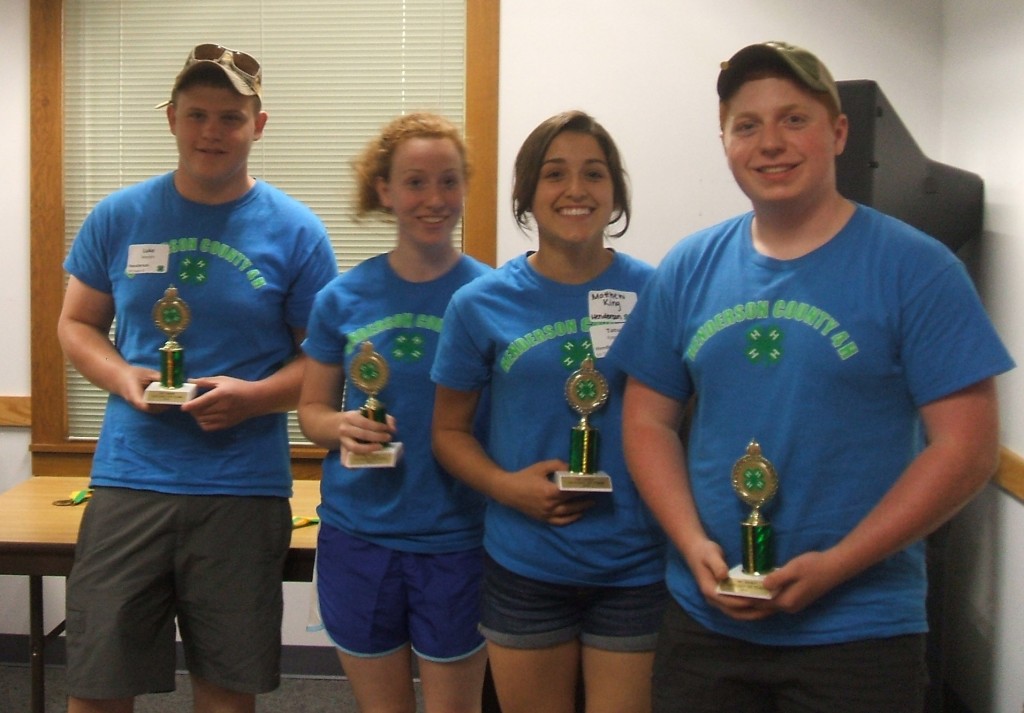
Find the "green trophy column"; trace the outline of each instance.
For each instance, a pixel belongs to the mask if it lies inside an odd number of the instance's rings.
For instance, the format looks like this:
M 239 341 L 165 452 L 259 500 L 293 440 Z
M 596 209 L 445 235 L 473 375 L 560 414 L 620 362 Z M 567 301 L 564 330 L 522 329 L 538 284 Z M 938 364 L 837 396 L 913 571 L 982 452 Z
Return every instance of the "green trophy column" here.
M 184 350 L 176 341 L 170 340 L 160 349 L 161 355 L 161 386 L 169 388 L 180 388 L 184 382 Z
M 570 440 L 570 470 L 575 473 L 592 474 L 598 471 L 598 459 L 597 454 L 600 441 L 600 435 L 598 431 L 590 427 L 582 418 L 580 423 L 572 429 Z
M 771 525 L 763 517 L 759 510 L 755 509 L 742 524 L 743 566 L 743 571 L 748 574 L 764 574 L 774 569 L 774 559 L 773 536 Z

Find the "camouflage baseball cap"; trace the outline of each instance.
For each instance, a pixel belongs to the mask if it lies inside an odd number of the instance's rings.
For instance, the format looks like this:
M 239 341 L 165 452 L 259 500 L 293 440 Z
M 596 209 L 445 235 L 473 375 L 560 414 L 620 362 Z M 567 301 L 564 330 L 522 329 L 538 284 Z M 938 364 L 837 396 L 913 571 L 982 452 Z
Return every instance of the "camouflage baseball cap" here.
M 828 94 L 837 112 L 841 111 L 841 103 L 835 81 L 826 66 L 812 53 L 802 48 L 781 41 L 770 41 L 747 46 L 739 50 L 728 60 L 721 63 L 721 69 L 717 82 L 718 95 L 722 101 L 728 100 L 741 86 L 752 71 L 764 68 L 779 68 L 813 91 Z

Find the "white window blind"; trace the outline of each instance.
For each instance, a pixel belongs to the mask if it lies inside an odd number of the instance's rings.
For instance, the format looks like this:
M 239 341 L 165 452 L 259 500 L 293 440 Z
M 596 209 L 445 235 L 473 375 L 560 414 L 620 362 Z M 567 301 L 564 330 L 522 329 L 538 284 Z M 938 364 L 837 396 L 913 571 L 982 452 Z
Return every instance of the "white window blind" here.
M 395 116 L 417 110 L 435 111 L 464 126 L 466 0 L 212 0 L 182 2 L 65 0 L 64 37 L 64 157 L 67 247 L 94 203 L 113 191 L 176 167 L 177 153 L 163 112 L 152 107 L 169 97 L 173 80 L 192 46 L 208 41 L 252 53 L 263 65 L 263 104 L 270 117 L 263 138 L 254 146 L 249 165 L 252 174 L 273 184 L 309 205 L 326 223 L 341 270 L 392 247 L 395 232 L 390 225 L 373 220 L 356 223 L 353 219 L 351 161 L 382 125 Z M 70 439 L 96 439 L 107 396 L 67 366 L 68 429 Z M 293 442 L 304 442 L 293 414 L 289 423 Z

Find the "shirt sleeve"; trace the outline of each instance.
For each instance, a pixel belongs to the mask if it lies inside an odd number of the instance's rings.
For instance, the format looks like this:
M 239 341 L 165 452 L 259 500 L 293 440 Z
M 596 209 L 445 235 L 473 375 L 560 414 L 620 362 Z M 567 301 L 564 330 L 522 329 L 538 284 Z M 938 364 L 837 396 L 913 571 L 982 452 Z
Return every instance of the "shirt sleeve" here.
M 680 346 L 684 337 L 677 296 L 684 286 L 676 284 L 677 272 L 670 263 L 662 263 L 639 296 L 637 304 L 606 357 L 630 376 L 642 382 L 665 396 L 683 401 L 687 399 L 693 390 Z
M 470 324 L 472 317 L 470 313 L 471 295 L 463 288 L 456 292 L 446 310 L 437 350 L 431 372 L 431 378 L 436 384 L 462 391 L 473 391 L 481 389 L 490 381 L 491 362 L 482 329 L 474 330 Z

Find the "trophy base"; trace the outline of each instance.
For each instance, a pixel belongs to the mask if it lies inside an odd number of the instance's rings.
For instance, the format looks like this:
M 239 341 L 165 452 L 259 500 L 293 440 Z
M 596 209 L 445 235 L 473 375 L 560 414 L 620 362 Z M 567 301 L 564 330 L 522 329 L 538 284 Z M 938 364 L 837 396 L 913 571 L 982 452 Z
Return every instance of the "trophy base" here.
M 610 476 L 602 471 L 593 474 L 577 473 L 569 471 L 558 471 L 553 474 L 553 481 L 562 491 L 583 492 L 612 492 L 612 481 Z
M 145 390 L 144 395 L 144 402 L 152 404 L 159 404 L 180 405 L 190 400 L 195 397 L 197 390 L 197 385 L 192 383 L 186 383 L 179 387 L 165 387 L 158 381 L 149 384 Z
M 722 595 L 762 599 L 770 599 L 775 595 L 763 586 L 764 575 L 749 574 L 744 572 L 742 565 L 737 565 L 729 571 L 729 577 L 718 584 L 716 591 Z
M 387 468 L 394 467 L 398 462 L 402 454 L 403 446 L 401 442 L 393 442 L 384 445 L 381 449 L 368 453 L 353 453 L 342 447 L 341 452 L 341 463 L 349 468 Z

